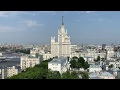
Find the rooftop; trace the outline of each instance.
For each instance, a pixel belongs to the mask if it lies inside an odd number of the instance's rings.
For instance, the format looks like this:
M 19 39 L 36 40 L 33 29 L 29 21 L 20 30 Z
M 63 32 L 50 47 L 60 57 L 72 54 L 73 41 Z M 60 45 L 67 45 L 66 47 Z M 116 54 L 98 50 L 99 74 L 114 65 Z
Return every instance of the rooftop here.
M 113 77 L 113 75 L 111 73 L 107 72 L 100 72 L 100 76 L 108 76 Z
M 86 56 L 83 58 L 92 58 L 94 57 Z
M 67 58 L 63 57 L 61 57 L 57 59 L 54 59 L 48 63 L 52 63 L 61 64 L 66 62 Z
M 91 66 L 90 64 L 90 68 L 101 68 L 100 65 L 96 65 L 92 64 Z

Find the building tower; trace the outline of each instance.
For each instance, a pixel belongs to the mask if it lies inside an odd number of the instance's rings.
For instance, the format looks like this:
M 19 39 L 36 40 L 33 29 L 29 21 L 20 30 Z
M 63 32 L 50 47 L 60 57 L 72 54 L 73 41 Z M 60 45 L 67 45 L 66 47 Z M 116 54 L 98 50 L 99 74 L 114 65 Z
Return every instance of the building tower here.
M 58 42 L 55 42 L 55 36 L 53 41 L 53 37 L 51 37 L 51 51 L 52 57 L 58 56 L 59 57 L 63 56 L 66 57 L 70 56 L 71 52 L 71 47 L 70 36 L 67 35 L 67 29 L 65 29 L 65 26 L 63 20 L 63 15 L 62 18 L 62 23 L 59 29 L 58 30 Z

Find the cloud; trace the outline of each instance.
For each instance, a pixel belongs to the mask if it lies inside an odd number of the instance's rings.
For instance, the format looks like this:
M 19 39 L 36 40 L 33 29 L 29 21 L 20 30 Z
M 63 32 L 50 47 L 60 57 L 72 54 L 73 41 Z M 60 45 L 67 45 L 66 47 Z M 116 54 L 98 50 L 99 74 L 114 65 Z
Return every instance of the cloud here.
M 12 15 L 13 17 L 13 15 L 26 14 L 31 14 L 29 12 L 25 11 L 0 11 L 0 17 L 8 17 Z
M 84 13 L 88 14 L 97 12 L 95 11 L 74 11 L 79 14 Z
M 34 20 L 26 20 L 21 22 L 20 23 L 24 26 L 32 28 L 30 27 L 36 27 L 43 26 L 45 24 L 41 24 Z
M 84 11 L 84 12 L 90 14 L 88 13 L 93 13 L 97 11 Z
M 34 20 L 25 20 L 20 22 L 19 23 L 19 27 L 23 27 L 25 31 L 26 30 L 31 30 L 36 31 L 34 30 L 39 30 L 40 26 L 41 27 L 45 25 Z
M 44 25 L 45 24 L 41 24 L 34 20 L 26 20 L 21 22 L 20 23 L 19 21 L 17 25 L 13 26 L 4 25 L 0 24 L 0 32 L 17 32 L 29 30 L 37 30 L 39 27 Z
M 10 26 L 6 26 L 0 25 L 0 32 L 12 32 L 19 31 L 23 31 L 24 29 L 17 27 Z
M 54 12 L 50 15 L 54 15 L 58 13 Z

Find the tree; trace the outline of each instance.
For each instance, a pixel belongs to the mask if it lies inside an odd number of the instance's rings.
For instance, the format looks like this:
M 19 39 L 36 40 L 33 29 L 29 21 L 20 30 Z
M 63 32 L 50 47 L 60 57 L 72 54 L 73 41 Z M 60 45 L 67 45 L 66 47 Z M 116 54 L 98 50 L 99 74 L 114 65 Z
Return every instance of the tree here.
M 61 73 L 60 75 L 59 71 L 48 71 L 47 78 L 48 79 L 61 79 Z
M 113 64 L 112 64 L 107 67 L 109 68 L 113 68 Z
M 84 62 L 83 67 L 86 71 L 87 67 L 88 69 L 90 65 L 89 66 L 88 62 Z
M 75 60 L 71 60 L 70 63 L 71 64 L 70 67 L 72 68 L 76 68 L 76 65 L 77 61 Z
M 63 73 L 62 74 L 62 79 L 71 79 L 70 71 L 68 71 Z
M 70 74 L 70 71 L 66 71 L 68 72 L 64 72 L 62 75 L 62 79 L 78 79 L 79 78 L 77 73 L 75 72 L 71 72 Z
M 73 58 L 72 56 L 72 60 L 78 60 L 78 57 L 74 56 Z
M 82 79 L 89 79 L 89 77 L 88 72 L 82 72 L 81 76 L 82 74 Z
M 83 57 L 79 57 L 81 58 L 78 58 L 78 62 L 82 64 L 83 65 L 85 61 Z
M 100 61 L 100 56 L 98 56 L 97 59 L 97 61 Z
M 71 79 L 79 79 L 78 74 L 74 71 L 72 72 L 71 73 Z
M 82 64 L 78 62 L 77 61 L 76 66 L 77 69 L 82 68 Z

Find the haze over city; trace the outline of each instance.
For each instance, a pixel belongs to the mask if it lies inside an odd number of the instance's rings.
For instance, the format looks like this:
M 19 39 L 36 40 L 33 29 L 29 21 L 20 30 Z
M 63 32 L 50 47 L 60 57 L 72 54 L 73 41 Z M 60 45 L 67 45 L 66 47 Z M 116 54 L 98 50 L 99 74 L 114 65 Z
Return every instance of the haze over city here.
M 57 37 L 58 29 L 59 29 L 62 22 L 62 16 L 64 16 L 64 17 L 63 21 L 67 30 L 68 34 L 71 38 L 71 43 L 82 44 L 101 44 L 106 43 L 104 44 L 109 44 L 113 43 L 118 44 L 120 43 L 120 34 L 119 36 L 120 30 L 120 12 L 118 11 L 0 11 L 0 43 L 18 43 L 22 44 L 33 43 L 46 44 L 50 44 L 50 37 L 53 36 Z

